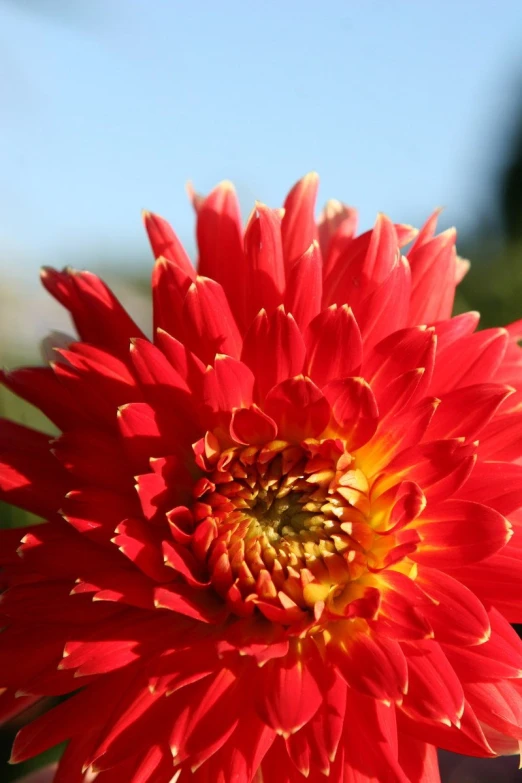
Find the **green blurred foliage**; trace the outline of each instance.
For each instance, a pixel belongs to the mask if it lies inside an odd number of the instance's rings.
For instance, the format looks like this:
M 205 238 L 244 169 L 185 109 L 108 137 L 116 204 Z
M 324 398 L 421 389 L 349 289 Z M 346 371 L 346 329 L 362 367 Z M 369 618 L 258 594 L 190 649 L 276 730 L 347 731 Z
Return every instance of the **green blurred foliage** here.
M 468 257 L 473 261 L 470 270 L 459 287 L 456 304 L 456 311 L 477 310 L 481 313 L 480 328 L 502 326 L 522 318 L 522 241 L 508 242 L 500 247 L 492 247 L 488 250 L 471 243 Z

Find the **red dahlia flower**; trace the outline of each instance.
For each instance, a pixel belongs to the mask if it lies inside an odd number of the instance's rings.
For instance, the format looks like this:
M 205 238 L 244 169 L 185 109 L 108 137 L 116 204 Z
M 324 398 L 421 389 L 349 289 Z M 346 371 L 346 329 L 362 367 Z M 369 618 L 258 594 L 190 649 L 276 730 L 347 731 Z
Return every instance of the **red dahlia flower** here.
M 2 532 L 2 633 L 0 639 L 1 707 L 5 715 L 48 695 L 72 694 L 19 732 L 12 752 L 15 763 L 69 740 L 54 780 L 60 783 L 161 783 L 318 782 L 432 783 L 438 780 L 436 746 L 476 757 L 516 752 L 522 736 L 522 645 L 509 623 L 522 621 L 522 573 L 519 562 L 522 518 L 522 356 L 517 344 L 520 326 L 476 332 L 476 312 L 450 318 L 456 285 L 466 266 L 456 255 L 454 230 L 435 235 L 436 213 L 419 232 L 379 216 L 372 230 L 355 237 L 356 212 L 338 202 L 329 202 L 317 225 L 313 219 L 317 177 L 309 174 L 292 189 L 281 211 L 257 204 L 243 236 L 235 190 L 225 182 L 205 198 L 195 197 L 199 259 L 197 274 L 173 231 L 161 217 L 144 214 L 156 262 L 153 273 L 154 339 L 147 339 L 103 283 L 88 272 L 44 270 L 42 283 L 71 313 L 79 338 L 56 348 L 50 366 L 6 372 L 4 384 L 43 411 L 63 432 L 57 439 L 8 421 L 1 422 L 1 497 L 47 519 L 46 524 Z M 399 249 L 414 241 L 405 257 Z

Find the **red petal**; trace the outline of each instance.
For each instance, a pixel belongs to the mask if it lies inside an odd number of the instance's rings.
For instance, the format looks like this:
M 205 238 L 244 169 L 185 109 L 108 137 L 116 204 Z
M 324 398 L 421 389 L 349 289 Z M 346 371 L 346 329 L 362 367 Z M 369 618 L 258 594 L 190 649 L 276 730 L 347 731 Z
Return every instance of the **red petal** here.
M 522 506 L 522 465 L 509 462 L 491 462 L 478 462 L 466 482 L 459 490 L 459 497 L 479 502 L 492 507 L 500 513 L 507 516 Z
M 445 499 L 455 493 L 468 477 L 476 461 L 476 445 L 463 443 L 461 439 L 449 439 L 420 444 L 404 451 L 391 461 L 387 467 L 384 482 L 384 486 L 391 486 L 390 482 L 396 482 L 398 477 L 405 477 L 421 486 L 426 495 L 433 504 Z M 383 489 L 383 485 L 378 485 L 379 490 Z
M 262 412 L 257 406 L 253 405 L 252 407 L 239 409 L 234 411 L 230 428 L 231 436 L 239 443 L 253 445 L 264 445 L 274 439 L 277 434 L 277 426 L 273 419 Z
M 347 206 L 336 200 L 332 199 L 327 202 L 321 214 L 318 224 L 318 237 L 322 256 L 324 260 L 324 274 L 325 278 L 335 264 L 339 253 L 342 249 L 344 243 L 355 235 L 358 218 L 357 210 L 352 207 Z
M 244 712 L 229 741 L 205 764 L 193 773 L 192 778 L 195 783 L 228 783 L 233 780 L 242 781 L 250 781 L 254 779 L 265 754 L 272 744 L 276 733 L 271 729 L 250 709 Z
M 522 704 L 519 681 L 504 680 L 496 683 L 466 683 L 466 695 L 469 702 L 480 722 L 495 729 L 500 732 L 519 739 L 522 735 Z
M 377 218 L 374 229 L 345 244 L 344 251 L 338 254 L 334 264 L 330 264 L 330 270 L 324 286 L 324 303 L 328 305 L 335 303 L 340 305 L 347 303 L 353 308 L 357 318 L 361 311 L 361 303 L 381 284 L 388 279 L 397 263 L 398 248 L 397 237 L 394 225 L 381 213 Z
M 422 385 L 417 390 L 417 394 L 422 393 L 429 386 L 435 358 L 436 338 L 434 330 L 423 327 L 410 327 L 393 333 L 385 338 L 372 348 L 364 364 L 363 373 L 365 378 L 369 381 L 383 415 L 392 408 L 396 406 L 396 398 L 397 390 L 391 392 L 392 384 L 399 379 L 404 377 L 405 373 L 421 368 L 425 370 L 422 379 Z
M 85 482 L 109 489 L 126 490 L 132 488 L 132 473 L 120 444 L 114 438 L 103 432 L 92 429 L 79 429 L 75 431 L 65 433 L 52 442 L 52 453 L 68 471 Z
M 331 406 L 332 413 L 336 424 L 336 428 L 346 441 L 350 450 L 357 449 L 368 441 L 376 431 L 379 419 L 379 414 L 375 398 L 370 387 L 363 378 L 354 377 L 331 381 L 324 388 L 324 393 Z
M 437 335 L 437 344 L 438 352 L 442 352 L 450 345 L 475 331 L 481 315 L 475 311 L 471 311 L 431 324 L 435 327 Z
M 345 305 L 339 308 L 336 304 L 322 311 L 310 324 L 306 333 L 307 355 L 307 373 L 320 388 L 331 380 L 357 375 L 360 369 L 362 358 L 362 341 L 358 325 L 349 307 Z
M 253 322 L 246 335 L 241 359 L 251 368 L 256 378 L 256 383 L 259 400 L 263 400 L 270 389 L 278 383 L 299 374 L 303 369 L 305 354 L 305 348 L 302 336 L 292 315 L 285 313 L 283 308 L 278 308 L 269 319 L 265 313 L 260 313 Z
M 482 728 L 468 703 L 466 702 L 464 712 L 460 720 L 460 729 L 440 723 L 427 718 L 422 719 L 416 715 L 412 718 L 398 710 L 398 724 L 400 733 L 404 735 L 406 741 L 412 736 L 426 742 L 433 743 L 437 746 L 458 754 L 486 757 L 495 755 L 486 739 Z
M 245 251 L 248 259 L 247 272 L 247 297 L 246 305 L 248 313 L 252 319 L 262 308 L 270 315 L 283 301 L 285 286 L 285 276 L 281 232 L 281 221 L 274 211 L 262 204 L 257 203 L 256 208 L 249 221 L 245 234 Z
M 144 223 L 153 252 L 155 260 L 162 257 L 171 261 L 188 275 L 191 279 L 195 279 L 196 273 L 184 248 L 179 239 L 168 222 L 163 218 L 156 214 L 145 211 L 142 214 Z
M 291 645 L 288 655 L 283 658 L 269 661 L 260 669 L 258 681 L 255 685 L 254 697 L 257 712 L 265 723 L 283 736 L 288 736 L 296 732 L 310 720 L 317 711 L 322 701 L 321 689 L 310 669 L 309 651 L 305 648 L 301 651 L 299 643 L 295 642 Z
M 381 701 L 388 702 L 401 702 L 407 689 L 408 680 L 406 662 L 398 642 L 391 639 L 361 630 L 354 628 L 346 628 L 346 639 L 337 633 L 328 645 L 328 653 L 340 674 L 350 687 Z
M 287 196 L 284 205 L 285 210 L 282 222 L 282 228 L 283 250 L 286 268 L 290 269 L 293 262 L 303 254 L 312 243 L 316 236 L 315 218 L 314 213 L 319 181 L 318 175 L 312 171 L 295 184 Z
M 326 399 L 312 381 L 301 375 L 284 381 L 275 386 L 268 394 L 265 403 L 265 411 L 277 424 L 279 437 L 285 439 L 299 442 L 306 438 L 318 437 L 325 430 L 330 418 L 330 407 Z
M 61 272 L 45 267 L 42 271 L 42 282 L 46 289 L 64 306 L 70 311 L 81 339 L 99 346 L 126 358 L 128 350 L 129 340 L 133 337 L 144 337 L 143 333 L 126 312 L 107 286 L 95 275 L 89 272 L 72 270 Z
M 332 763 L 335 760 L 344 725 L 346 705 L 346 685 L 340 677 L 332 677 L 329 683 L 323 685 L 323 702 L 313 717 L 301 730 L 287 738 L 286 743 L 288 752 L 297 768 L 306 776 L 310 770 L 318 770 L 327 775 Z
M 170 541 L 162 541 L 162 547 L 165 563 L 185 580 L 191 586 L 199 590 L 209 584 L 203 582 L 203 576 L 200 565 L 187 547 Z
M 464 696 L 461 684 L 439 645 L 432 641 L 418 641 L 414 642 L 403 642 L 402 647 L 408 661 L 409 683 L 408 692 L 404 699 L 402 709 L 413 718 L 428 719 L 438 722 L 451 723 L 458 726 L 464 710 Z
M 399 762 L 406 775 L 411 783 L 441 783 L 437 753 L 437 749 L 435 745 L 425 743 L 410 737 L 399 734 L 399 739 L 403 741 L 399 743 Z
M 51 368 L 35 367 L 33 368 L 21 368 L 5 373 L 0 370 L 0 382 L 20 397 L 38 408 L 60 429 L 65 430 L 79 427 L 92 426 L 93 420 L 89 410 L 83 409 L 81 403 L 58 379 Z
M 426 437 L 430 439 L 461 437 L 471 438 L 478 434 L 486 425 L 500 405 L 513 391 L 513 389 L 499 384 L 489 383 L 474 385 L 458 389 L 443 395 L 441 399 L 441 403 L 428 429 Z
M 422 439 L 430 421 L 437 407 L 438 401 L 433 398 L 426 398 L 409 410 L 404 410 L 395 416 L 386 420 L 378 428 L 373 438 L 358 451 L 358 458 L 368 476 L 375 476 L 403 450 L 417 443 Z
M 517 552 L 511 551 L 509 547 L 476 565 L 469 565 L 453 570 L 452 574 L 472 590 L 481 600 L 492 604 L 512 623 L 522 622 L 522 571 L 520 567 L 520 559 Z
M 321 309 L 322 291 L 322 280 L 321 257 L 318 243 L 314 241 L 310 247 L 294 262 L 289 272 L 285 302 L 286 310 L 293 314 L 300 329 L 304 330 L 312 319 L 318 315 Z
M 70 480 L 66 473 L 50 452 L 49 447 L 50 438 L 44 434 L 5 420 L 0 419 L 0 498 L 7 502 L 25 509 L 44 517 L 54 515 L 59 509 L 70 484 Z
M 430 390 L 432 394 L 440 395 L 453 389 L 465 386 L 469 386 L 488 381 L 492 379 L 506 352 L 509 336 L 505 329 L 489 329 L 460 338 L 444 350 L 439 349 L 437 353 L 437 361 L 433 376 Z
M 222 286 L 224 290 L 234 316 L 241 326 L 244 322 L 245 300 L 245 263 L 243 248 L 240 208 L 235 190 L 231 182 L 223 181 L 199 205 L 197 213 L 197 239 L 199 251 L 199 260 L 198 269 L 199 275 L 214 280 Z M 223 348 L 215 351 L 237 355 L 231 351 Z
M 502 415 L 496 415 L 480 432 L 480 455 L 487 460 L 504 460 L 508 461 L 518 459 L 522 451 L 522 415 L 519 410 Z
M 483 643 L 472 647 L 463 648 L 455 645 L 444 645 L 445 654 L 462 682 L 484 682 L 520 678 L 522 674 L 521 664 L 522 658 L 522 642 L 515 631 L 499 612 L 492 608 L 489 612 L 489 617 L 491 625 L 491 637 Z
M 164 456 L 169 453 L 172 445 L 167 442 L 159 425 L 156 413 L 153 408 L 146 403 L 131 403 L 121 407 L 118 411 L 118 425 L 124 440 L 124 446 L 128 456 L 132 463 L 135 473 L 142 473 L 148 471 L 150 458 Z
M 139 513 L 140 509 L 134 494 L 122 495 L 106 489 L 95 487 L 86 487 L 82 489 L 70 491 L 63 500 L 61 507 L 61 513 L 65 520 L 77 530 L 93 541 L 110 546 L 110 541 L 118 524 L 125 518 Z
M 332 771 L 334 780 L 343 780 L 344 770 L 354 771 L 353 783 L 368 783 L 376 781 L 386 781 L 386 783 L 410 783 L 400 766 L 398 760 L 396 717 L 397 710 L 360 694 L 355 689 L 348 689 L 346 715 L 357 715 L 358 719 L 352 725 L 352 730 L 344 734 L 344 759 L 338 757 Z
M 202 387 L 205 370 L 205 366 L 185 345 L 162 330 L 158 330 L 156 337 L 157 344 L 163 352 L 173 367 L 178 376 L 182 378 L 195 397 L 199 397 L 199 394 Z
M 183 339 L 184 335 L 184 322 L 182 314 L 183 303 L 187 292 L 196 274 L 190 274 L 182 267 L 164 257 L 160 256 L 153 267 L 152 279 L 154 330 L 162 329 L 170 335 Z
M 14 742 L 11 763 L 17 763 L 40 753 L 82 732 L 91 720 L 97 725 L 106 720 L 129 683 L 129 676 L 127 672 L 117 672 L 92 685 L 33 721 L 19 732 Z
M 429 602 L 415 582 L 400 572 L 389 569 L 381 572 L 378 578 L 378 585 L 381 598 L 377 620 L 371 622 L 371 627 L 380 634 L 399 640 L 422 639 L 430 637 L 432 633 L 431 627 L 423 615 L 422 610 Z
M 482 504 L 463 500 L 451 499 L 434 506 L 428 506 L 421 518 L 414 523 L 414 527 L 420 535 L 421 541 L 415 553 L 410 555 L 416 562 L 437 568 L 455 568 L 486 559 L 504 547 L 511 536 L 511 525 L 501 514 Z
M 235 320 L 223 289 L 219 284 L 208 278 L 198 276 L 187 292 L 184 303 L 183 311 L 186 333 L 185 342 L 188 347 L 206 363 L 211 363 L 216 354 L 223 353 L 238 359 L 241 351 L 242 340 Z
M 411 280 L 410 270 L 407 260 L 403 257 L 399 257 L 385 280 L 363 300 L 360 306 L 354 307 L 354 311 L 360 327 L 364 345 L 368 347 L 378 342 L 388 335 L 406 326 L 407 322 L 406 311 L 410 296 Z
M 227 428 L 233 409 L 249 406 L 252 402 L 255 380 L 254 375 L 247 365 L 228 356 L 218 355 L 215 360 L 213 367 L 209 367 L 205 373 L 203 389 L 203 402 L 209 412 L 208 428 L 212 429 L 219 424 Z
M 138 519 L 126 519 L 118 524 L 113 542 L 123 554 L 151 579 L 157 582 L 163 582 L 170 581 L 174 576 L 164 563 L 161 536 L 158 530 Z
M 481 645 L 490 637 L 491 629 L 487 613 L 479 599 L 467 588 L 449 575 L 437 570 L 421 566 L 415 581 L 418 586 L 433 600 L 433 604 L 423 606 L 421 611 L 432 627 L 437 641 L 457 645 Z
M 412 271 L 412 286 L 409 322 L 413 324 L 428 323 L 450 317 L 453 305 L 456 284 L 455 280 L 456 260 L 455 244 L 456 236 L 455 229 L 449 229 L 432 239 L 419 243 L 419 240 L 407 255 Z
M 198 620 L 207 623 L 215 623 L 222 622 L 228 613 L 223 604 L 216 599 L 215 594 L 208 591 L 196 590 L 188 585 L 181 584 L 155 587 L 155 607 L 164 608 Z

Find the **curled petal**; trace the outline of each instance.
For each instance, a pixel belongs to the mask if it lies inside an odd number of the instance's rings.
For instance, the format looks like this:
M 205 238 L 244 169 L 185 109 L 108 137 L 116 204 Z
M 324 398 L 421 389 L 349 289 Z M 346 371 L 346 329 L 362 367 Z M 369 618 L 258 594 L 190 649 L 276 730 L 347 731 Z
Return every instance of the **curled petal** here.
M 354 450 L 365 444 L 373 435 L 376 431 L 379 419 L 379 414 L 375 398 L 370 387 L 363 378 L 354 377 L 331 381 L 324 388 L 324 393 L 331 405 L 332 413 L 339 431 L 346 440 L 350 449 Z
M 284 381 L 273 388 L 267 396 L 265 403 L 265 411 L 277 424 L 279 437 L 298 442 L 307 437 L 316 437 L 322 433 L 326 427 L 330 418 L 330 407 L 327 400 L 311 380 L 301 375 Z
M 276 437 L 277 433 L 277 426 L 274 420 L 264 413 L 255 405 L 249 408 L 241 408 L 234 411 L 232 418 L 230 429 L 231 435 L 238 443 L 254 445 L 263 445 Z

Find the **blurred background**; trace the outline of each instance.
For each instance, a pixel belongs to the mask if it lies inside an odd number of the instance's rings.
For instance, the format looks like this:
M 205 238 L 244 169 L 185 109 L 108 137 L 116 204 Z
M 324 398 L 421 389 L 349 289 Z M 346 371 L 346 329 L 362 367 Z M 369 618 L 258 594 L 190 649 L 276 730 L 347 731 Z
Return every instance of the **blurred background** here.
M 461 286 L 456 310 L 479 309 L 483 326 L 501 325 L 522 317 L 522 9 L 521 0 L 332 0 L 325 5 L 308 0 L 259 3 L 151 0 L 0 0 L 0 351 L 2 365 L 39 361 L 38 341 L 50 330 L 71 331 L 67 317 L 37 285 L 40 265 L 87 267 L 103 274 L 146 330 L 149 319 L 147 288 L 151 262 L 139 215 L 144 206 L 169 218 L 193 254 L 193 215 L 183 188 L 188 179 L 203 193 L 225 178 L 234 180 L 247 216 L 255 198 L 279 206 L 291 184 L 312 168 L 321 174 L 320 200 L 335 197 L 360 208 L 362 229 L 370 227 L 378 210 L 398 221 L 420 225 L 435 206 L 446 206 L 440 226 L 458 226 L 460 255 L 472 260 L 471 270 Z M 515 758 L 483 763 L 441 754 L 443 783 L 503 783 L 522 779 Z M 33 410 L 0 391 L 0 413 L 35 426 L 50 426 Z M 13 769 L 5 764 L 15 724 L 0 732 L 0 781 L 10 781 L 33 770 L 42 760 Z M 3 505 L 2 525 L 26 524 L 27 516 Z

